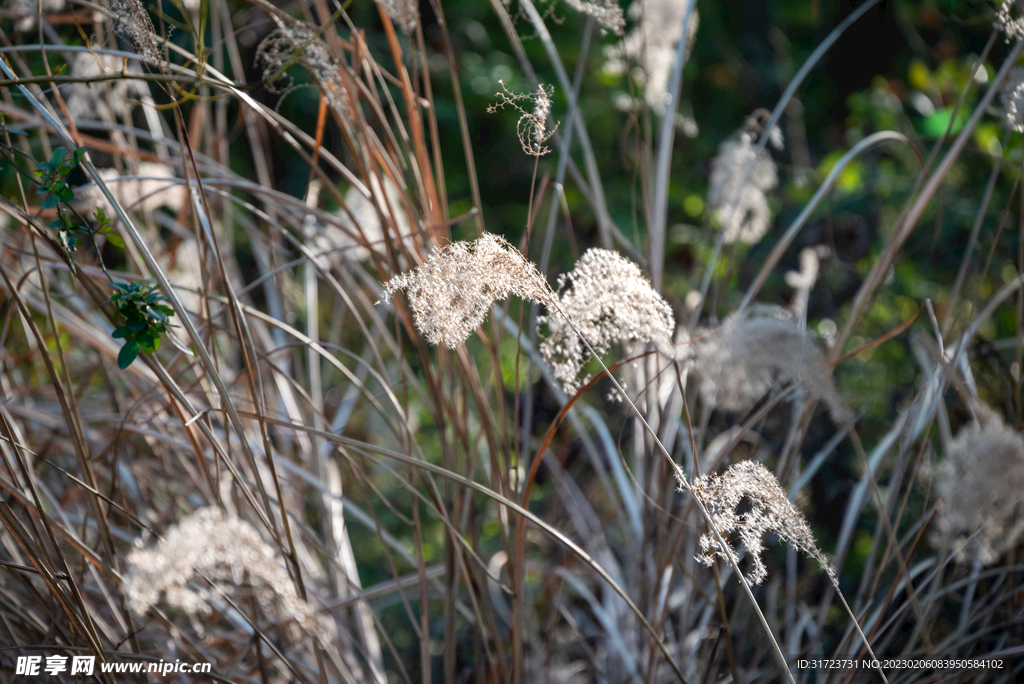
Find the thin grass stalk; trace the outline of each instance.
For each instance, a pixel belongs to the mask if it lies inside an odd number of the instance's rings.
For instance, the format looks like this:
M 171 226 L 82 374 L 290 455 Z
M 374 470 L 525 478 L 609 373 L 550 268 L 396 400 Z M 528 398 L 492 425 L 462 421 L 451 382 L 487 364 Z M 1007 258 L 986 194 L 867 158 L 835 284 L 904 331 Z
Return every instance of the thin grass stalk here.
M 650 228 L 648 237 L 650 258 L 649 269 L 653 290 L 661 291 L 665 262 L 665 244 L 672 151 L 682 82 L 682 74 L 686 61 L 690 20 L 696 5 L 696 0 L 689 0 L 683 15 L 680 37 L 677 45 L 673 68 L 666 94 L 668 98 L 660 125 L 654 171 L 654 192 L 651 210 Z M 755 161 L 764 146 L 755 151 Z M 753 160 L 748 166 L 751 173 L 754 165 Z M 749 174 L 740 187 L 749 182 Z M 734 203 L 739 200 L 738 196 L 733 198 Z
M 752 159 L 747 165 L 742 182 L 738 184 L 730 205 L 730 211 L 722 225 L 729 225 L 741 191 L 749 182 L 754 170 L 755 162 L 765 148 L 773 130 L 797 89 L 815 65 L 833 45 L 847 28 L 880 1 L 869 0 L 858 7 L 829 34 L 808 58 L 786 88 L 775 107 L 754 150 Z M 700 298 L 694 311 L 689 331 L 692 336 L 707 298 L 707 294 L 714 271 L 724 243 L 725 230 L 717 236 L 712 254 L 704 271 L 699 292 Z
M 855 145 L 837 161 L 814 195 L 783 235 L 774 245 L 758 273 L 748 288 L 738 309 L 740 312 L 750 305 L 787 249 L 823 198 L 832 188 L 835 181 L 846 166 L 860 155 L 872 147 L 888 140 L 903 142 L 914 154 L 924 170 L 924 161 L 917 150 L 906 136 L 896 131 L 880 131 L 867 136 Z
M 898 251 L 912 231 L 970 137 L 1024 47 L 1024 41 L 1017 41 L 1005 60 L 990 86 L 968 121 L 925 186 L 902 222 L 898 224 L 884 251 L 874 265 L 858 291 L 852 303 L 850 314 L 836 337 L 835 343 L 829 355 L 829 363 L 837 358 L 868 301 L 880 285 Z

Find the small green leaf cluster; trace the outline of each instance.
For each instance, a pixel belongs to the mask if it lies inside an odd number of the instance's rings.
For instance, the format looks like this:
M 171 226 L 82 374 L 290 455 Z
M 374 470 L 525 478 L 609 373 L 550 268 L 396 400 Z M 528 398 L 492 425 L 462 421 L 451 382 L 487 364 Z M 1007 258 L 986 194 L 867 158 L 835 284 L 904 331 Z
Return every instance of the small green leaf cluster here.
M 42 208 L 47 209 L 56 208 L 59 202 L 71 202 L 74 198 L 74 192 L 67 184 L 67 178 L 71 171 L 78 166 L 86 151 L 86 147 L 78 147 L 69 158 L 68 151 L 65 147 L 58 147 L 53 151 L 50 161 L 39 162 L 35 174 L 40 177 L 40 186 L 36 194 L 47 196 L 43 199 Z
M 165 333 L 170 317 L 174 315 L 173 309 L 160 303 L 168 299 L 159 293 L 156 285 L 142 285 L 138 283 L 113 282 L 112 287 L 117 291 L 106 303 L 113 303 L 125 323 L 112 332 L 112 338 L 124 338 L 125 342 L 118 356 L 118 367 L 125 370 L 137 357 L 141 351 L 153 354 L 160 346 L 160 335 Z

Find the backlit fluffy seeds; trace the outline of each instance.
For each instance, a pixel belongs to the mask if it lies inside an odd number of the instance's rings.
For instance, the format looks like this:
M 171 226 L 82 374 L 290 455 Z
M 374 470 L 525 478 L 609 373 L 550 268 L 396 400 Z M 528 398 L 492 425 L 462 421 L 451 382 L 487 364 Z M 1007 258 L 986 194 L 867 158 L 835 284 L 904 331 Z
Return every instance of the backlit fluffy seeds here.
M 204 578 L 209 580 L 221 594 L 232 596 L 245 579 L 258 589 L 256 594 L 261 603 L 270 606 L 274 597 L 282 616 L 294 619 L 307 633 L 317 634 L 317 623 L 311 607 L 299 597 L 286 569 L 280 564 L 274 551 L 251 525 L 237 518 L 229 517 L 217 507 L 205 507 L 197 510 L 168 531 L 165 537 L 152 549 L 134 549 L 127 557 L 129 569 L 122 588 L 130 608 L 141 616 L 164 595 L 168 604 L 184 611 L 191 616 L 209 615 L 211 611 L 208 601 L 212 593 L 194 584 Z
M 116 33 L 132 44 L 138 53 L 151 62 L 159 62 L 159 53 L 154 35 L 155 29 L 147 11 L 140 0 L 111 0 L 110 5 L 111 14 L 114 20 L 114 26 Z
M 1005 127 L 1009 130 L 1020 132 L 1024 132 L 1024 67 L 1014 67 L 1008 75 L 1001 88 L 1000 99 Z
M 625 24 L 625 18 L 617 0 L 565 0 L 566 4 L 575 11 L 594 17 L 595 21 L 604 28 L 618 35 L 622 35 Z
M 511 293 L 523 299 L 547 305 L 553 304 L 555 299 L 550 287 L 533 265 L 516 249 L 500 236 L 485 234 L 474 242 L 456 242 L 436 251 L 426 263 L 412 271 L 394 277 L 386 284 L 381 299 L 387 302 L 396 290 L 404 290 L 411 306 L 416 327 L 432 345 L 442 344 L 449 348 L 456 348 L 483 322 L 494 301 L 506 299 Z
M 996 562 L 1001 554 L 1018 543 L 1024 530 L 1024 436 L 1005 425 L 995 413 L 982 406 L 978 412 L 979 421 L 964 427 L 950 444 L 946 458 L 940 467 L 937 483 L 937 493 L 943 505 L 939 510 L 936 522 L 935 541 L 949 543 L 958 562 L 980 561 L 984 566 Z
M 693 486 L 694 494 L 702 501 L 712 520 L 724 539 L 733 533 L 737 533 L 754 566 L 747 578 L 752 584 L 759 584 L 767 577 L 767 569 L 760 556 L 763 550 L 762 537 L 768 532 L 773 532 L 818 562 L 830 576 L 835 576 L 829 560 L 816 546 L 812 531 L 804 518 L 787 498 L 774 475 L 758 462 L 746 461 L 731 466 L 723 475 L 702 475 Z M 712 535 L 704 534 L 699 541 L 701 551 L 696 559 L 710 568 L 716 556 L 728 559 L 728 553 Z M 751 510 L 737 514 L 737 507 L 744 501 L 749 502 Z
M 559 277 L 560 311 L 571 320 L 598 354 L 608 353 L 613 343 L 646 342 L 655 339 L 670 341 L 675 324 L 671 307 L 651 286 L 637 265 L 612 251 L 594 248 L 587 251 L 570 272 Z M 556 378 L 568 393 L 574 393 L 584 381 L 578 377 L 588 355 L 580 339 L 562 316 L 550 314 L 540 319 L 549 326 L 550 336 L 542 342 L 540 350 Z
M 414 34 L 419 21 L 419 9 L 417 0 L 377 0 L 379 4 L 393 21 L 399 25 L 408 36 Z
M 994 24 L 996 28 L 1005 34 L 1007 43 L 1020 38 L 1024 37 L 1024 0 L 1004 0 L 1000 7 L 998 8 Z
M 762 150 L 755 160 L 755 147 L 770 117 L 768 110 L 761 109 L 754 112 L 747 120 L 742 128 L 719 146 L 718 155 L 712 160 L 708 196 L 708 203 L 725 231 L 724 241 L 728 244 L 739 242 L 754 244 L 760 241 L 770 226 L 771 215 L 766 194 L 777 186 L 778 180 L 776 166 L 767 150 Z M 769 139 L 772 146 L 779 150 L 782 146 L 782 134 L 776 125 Z M 753 168 L 749 181 L 740 187 L 752 162 Z
M 167 206 L 176 212 L 180 210 L 186 198 L 186 190 L 176 182 L 176 177 L 173 169 L 165 164 L 150 162 L 141 162 L 136 173 L 123 176 L 115 169 L 99 169 L 99 174 L 119 203 L 128 211 L 153 211 L 162 206 Z M 81 202 L 91 212 L 98 207 L 102 207 L 107 217 L 116 217 L 115 211 L 97 186 L 91 185 L 83 190 L 79 195 Z
M 682 24 L 689 0 L 640 0 L 631 5 L 629 11 L 630 18 L 639 20 L 639 24 L 627 34 L 620 45 L 607 51 L 610 67 L 615 71 L 625 71 L 625 63 L 630 62 L 639 65 L 643 78 L 645 101 L 655 113 L 661 115 L 665 113 L 668 83 L 675 60 L 677 46 L 682 33 Z M 691 14 L 688 26 L 686 54 L 687 58 L 694 42 L 699 22 L 696 6 Z
M 707 334 L 694 345 L 695 369 L 700 376 L 702 397 L 711 405 L 729 411 L 742 411 L 751 407 L 779 382 L 792 382 L 802 386 L 827 403 L 834 417 L 839 420 L 845 411 L 825 362 L 825 358 L 810 334 L 801 330 L 791 314 L 780 307 L 754 305 L 726 319 L 720 329 Z

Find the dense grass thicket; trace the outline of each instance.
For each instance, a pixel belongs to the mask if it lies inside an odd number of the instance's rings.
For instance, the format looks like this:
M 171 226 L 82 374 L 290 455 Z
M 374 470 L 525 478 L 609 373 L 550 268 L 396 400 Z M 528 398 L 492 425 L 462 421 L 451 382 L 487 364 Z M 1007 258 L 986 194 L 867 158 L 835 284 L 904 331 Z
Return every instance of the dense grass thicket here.
M 92 675 L 56 670 L 46 681 L 126 681 L 103 665 L 162 661 L 210 664 L 210 674 L 171 673 L 182 681 L 331 683 L 1014 682 L 1024 679 L 1024 188 L 1024 1 L 698 3 L 692 0 L 162 0 L 10 0 L 0 14 L 0 683 L 26 681 L 25 658 L 96 657 Z

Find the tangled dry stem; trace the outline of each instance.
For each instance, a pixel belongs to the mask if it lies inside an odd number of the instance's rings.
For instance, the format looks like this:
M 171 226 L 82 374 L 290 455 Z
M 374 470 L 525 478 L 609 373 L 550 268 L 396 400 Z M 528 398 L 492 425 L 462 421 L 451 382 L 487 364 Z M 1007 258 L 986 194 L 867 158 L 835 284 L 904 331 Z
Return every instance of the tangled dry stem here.
M 516 128 L 523 151 L 528 155 L 538 157 L 548 154 L 551 150 L 544 144 L 555 134 L 560 122 L 556 122 L 552 128 L 547 129 L 547 121 L 550 115 L 552 103 L 551 98 L 555 87 L 540 85 L 535 93 L 516 94 L 509 90 L 502 80 L 498 80 L 503 90 L 495 94 L 498 99 L 497 103 L 488 107 L 487 112 L 492 113 L 507 106 L 511 107 L 521 114 Z M 518 103 L 525 100 L 533 105 L 531 112 Z

